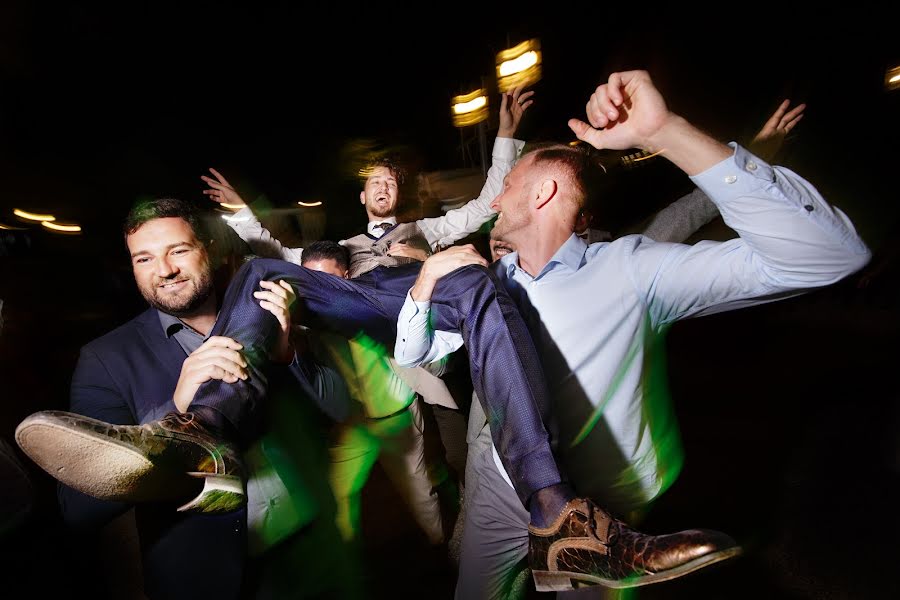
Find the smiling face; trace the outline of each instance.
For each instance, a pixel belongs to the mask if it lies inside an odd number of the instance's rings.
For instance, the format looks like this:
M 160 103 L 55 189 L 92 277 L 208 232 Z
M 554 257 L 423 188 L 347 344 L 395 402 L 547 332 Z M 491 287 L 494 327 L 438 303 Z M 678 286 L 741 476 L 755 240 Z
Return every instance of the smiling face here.
M 514 252 L 514 249 L 510 243 L 501 239 L 495 239 L 492 232 L 492 237 L 489 242 L 490 253 L 492 262 L 499 260 L 508 254 Z
M 190 316 L 210 299 L 213 289 L 212 269 L 206 247 L 197 239 L 194 231 L 189 223 L 177 216 L 149 220 L 125 238 L 131 257 L 135 281 L 144 299 L 154 308 L 178 317 Z
M 491 232 L 491 238 L 497 240 L 504 240 L 511 244 L 521 243 L 520 237 L 526 232 L 533 221 L 529 197 L 533 187 L 531 174 L 533 158 L 531 155 L 525 155 L 506 176 L 502 192 L 492 201 L 491 206 L 499 215 Z
M 398 178 L 388 167 L 379 166 L 374 168 L 365 183 L 364 189 L 360 194 L 360 201 L 365 207 L 370 221 L 395 216 L 399 193 L 399 185 Z

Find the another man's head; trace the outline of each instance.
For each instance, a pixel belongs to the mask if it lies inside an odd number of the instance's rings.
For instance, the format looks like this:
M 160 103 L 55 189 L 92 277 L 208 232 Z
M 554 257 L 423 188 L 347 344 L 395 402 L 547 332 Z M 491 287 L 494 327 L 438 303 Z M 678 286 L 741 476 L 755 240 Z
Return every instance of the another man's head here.
M 489 245 L 491 258 L 491 262 L 494 262 L 515 251 L 512 245 L 508 242 L 502 239 L 496 239 L 492 236 L 489 241 Z
M 406 174 L 403 168 L 389 158 L 381 158 L 366 165 L 360 172 L 364 180 L 364 187 L 360 194 L 360 201 L 365 207 L 369 222 L 395 216 L 399 200 L 400 188 L 404 183 Z
M 595 188 L 594 179 L 603 174 L 596 162 L 583 150 L 564 145 L 549 145 L 535 149 L 523 156 L 506 177 L 503 191 L 491 204 L 499 214 L 491 235 L 493 239 L 503 240 L 520 251 L 524 246 L 545 243 L 561 245 L 580 224 L 579 216 L 588 199 L 588 194 Z
M 302 251 L 301 265 L 312 270 L 329 273 L 346 279 L 349 275 L 349 253 L 347 248 L 333 241 L 321 240 L 311 244 Z
M 214 303 L 213 270 L 208 250 L 211 238 L 201 216 L 191 204 L 179 200 L 166 198 L 143 202 L 135 206 L 127 216 L 124 226 L 125 240 L 129 251 L 136 284 L 145 300 L 154 308 L 179 317 L 190 316 L 210 302 Z

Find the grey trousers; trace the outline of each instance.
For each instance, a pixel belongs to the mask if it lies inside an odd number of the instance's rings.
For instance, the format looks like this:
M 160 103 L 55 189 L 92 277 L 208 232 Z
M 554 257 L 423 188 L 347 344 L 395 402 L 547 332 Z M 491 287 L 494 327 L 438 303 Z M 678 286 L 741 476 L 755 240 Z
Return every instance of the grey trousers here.
M 530 516 L 515 491 L 501 475 L 494 462 L 490 431 L 480 402 L 473 401 L 470 413 L 468 438 L 469 446 L 465 479 L 465 518 L 461 544 L 459 572 L 455 596 L 459 600 L 517 598 L 523 595 L 527 582 L 528 528 Z
M 493 456 L 491 434 L 480 402 L 473 398 L 468 426 L 468 455 L 465 474 L 464 521 L 460 552 L 459 571 L 455 596 L 456 600 L 507 600 L 524 598 L 529 588 L 533 590 L 530 570 L 527 565 L 529 513 L 523 506 L 515 491 L 503 477 L 497 467 Z M 598 586 L 555 594 L 558 599 L 573 600 L 591 599 L 602 600 L 620 600 L 637 598 L 636 590 L 615 590 Z M 540 595 L 552 598 L 551 593 Z

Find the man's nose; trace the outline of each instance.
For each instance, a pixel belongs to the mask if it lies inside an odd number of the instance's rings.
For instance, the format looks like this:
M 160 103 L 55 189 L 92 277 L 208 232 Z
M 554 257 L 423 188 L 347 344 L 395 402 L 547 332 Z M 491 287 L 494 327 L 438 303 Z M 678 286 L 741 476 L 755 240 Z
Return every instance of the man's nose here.
M 157 268 L 156 270 L 157 277 L 166 278 L 178 273 L 179 271 L 178 267 L 166 256 L 159 258 L 156 264 Z

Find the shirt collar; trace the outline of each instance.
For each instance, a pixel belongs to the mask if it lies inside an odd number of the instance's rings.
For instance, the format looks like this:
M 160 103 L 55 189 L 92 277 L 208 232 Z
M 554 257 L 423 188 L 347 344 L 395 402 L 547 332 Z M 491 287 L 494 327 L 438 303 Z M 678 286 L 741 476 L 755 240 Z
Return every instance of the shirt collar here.
M 534 279 L 540 278 L 543 274 L 552 270 L 555 264 L 560 264 L 566 266 L 573 272 L 578 270 L 582 265 L 588 246 L 585 241 L 573 233 L 567 240 L 556 252 L 541 271 Z M 507 275 L 511 277 L 518 266 L 518 253 L 514 252 L 507 255 L 500 260 L 501 264 Z
M 381 223 L 389 223 L 393 226 L 397 224 L 397 220 L 395 216 L 392 216 L 387 218 L 375 221 L 370 221 L 368 224 L 367 230 L 369 234 L 374 236 L 379 237 L 386 232 L 382 229 L 375 226 Z
M 162 328 L 167 338 L 170 338 L 175 335 L 180 331 L 184 329 L 193 333 L 201 337 L 205 337 L 197 331 L 186 324 L 176 317 L 158 310 L 157 311 Z
M 176 333 L 186 326 L 175 316 L 163 312 L 159 310 L 157 310 L 158 317 L 163 330 L 167 338 L 171 338 Z

